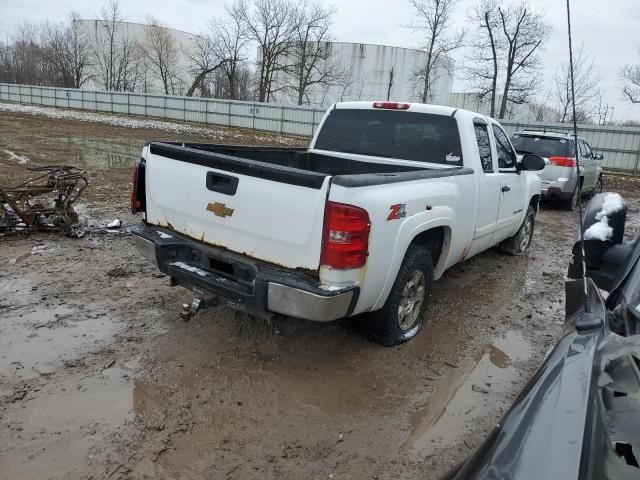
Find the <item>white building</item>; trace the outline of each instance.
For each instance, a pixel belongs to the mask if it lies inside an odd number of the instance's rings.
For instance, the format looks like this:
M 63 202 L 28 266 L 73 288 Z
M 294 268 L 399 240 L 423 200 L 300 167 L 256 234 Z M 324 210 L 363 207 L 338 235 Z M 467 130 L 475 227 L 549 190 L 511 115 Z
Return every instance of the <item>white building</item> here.
M 127 46 L 135 45 L 135 50 L 129 62 L 128 71 L 127 90 L 132 90 L 155 93 L 165 93 L 164 85 L 148 58 L 143 54 L 150 28 L 160 28 L 170 39 L 175 48 L 175 64 L 171 70 L 170 93 L 178 95 L 183 94 L 189 88 L 192 77 L 190 70 L 190 56 L 194 52 L 198 36 L 193 34 L 173 29 L 129 22 L 117 22 L 113 27 L 103 20 L 76 20 L 79 29 L 79 33 L 88 43 L 90 50 L 94 53 L 92 63 L 89 67 L 91 78 L 84 88 L 104 90 L 104 70 L 95 59 L 95 53 L 105 50 L 109 45 L 109 32 L 111 27 L 115 33 L 115 56 L 120 59 Z M 118 69 L 117 64 L 114 70 Z
M 312 86 L 308 94 L 308 104 L 315 106 L 327 106 L 337 101 L 362 100 L 377 100 L 420 101 L 421 88 L 416 80 L 416 73 L 426 62 L 426 52 L 420 50 L 378 45 L 341 42 L 327 42 L 326 47 L 329 53 L 331 66 L 340 70 L 346 79 L 341 84 L 328 87 L 319 85 Z M 435 81 L 429 103 L 447 105 L 452 87 L 454 62 L 448 58 L 436 65 L 433 77 Z M 297 93 L 288 92 L 277 95 L 277 101 L 292 103 L 297 101 Z M 292 81 L 284 74 L 280 74 L 275 80 L 275 89 Z

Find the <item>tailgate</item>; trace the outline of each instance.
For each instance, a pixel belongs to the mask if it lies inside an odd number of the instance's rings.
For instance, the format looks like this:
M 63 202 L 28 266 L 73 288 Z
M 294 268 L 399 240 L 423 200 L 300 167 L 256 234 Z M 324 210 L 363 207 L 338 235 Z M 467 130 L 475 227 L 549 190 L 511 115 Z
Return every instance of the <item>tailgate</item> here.
M 327 175 L 185 148 L 160 144 L 153 144 L 145 149 L 146 217 L 147 223 L 167 227 L 197 240 L 289 268 L 302 268 L 315 270 L 319 267 L 325 204 L 331 177 Z

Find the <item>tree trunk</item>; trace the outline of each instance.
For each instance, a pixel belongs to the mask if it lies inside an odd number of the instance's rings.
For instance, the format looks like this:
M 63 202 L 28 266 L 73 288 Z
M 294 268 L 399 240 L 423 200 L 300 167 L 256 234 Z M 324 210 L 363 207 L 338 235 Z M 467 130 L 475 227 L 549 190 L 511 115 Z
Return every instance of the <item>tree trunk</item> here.
M 489 17 L 489 13 L 487 11 L 485 14 L 485 21 L 488 32 L 490 39 L 492 54 L 493 68 L 493 72 L 491 88 L 490 97 L 490 117 L 495 117 L 495 102 L 497 87 L 498 68 L 497 59 L 497 54 L 495 42 L 492 29 L 490 25 Z
M 510 90 L 510 84 L 512 80 L 513 68 L 513 60 L 510 51 L 508 59 L 509 58 L 507 67 L 505 83 L 503 93 L 500 110 L 498 118 L 503 119 L 506 112 L 508 97 Z

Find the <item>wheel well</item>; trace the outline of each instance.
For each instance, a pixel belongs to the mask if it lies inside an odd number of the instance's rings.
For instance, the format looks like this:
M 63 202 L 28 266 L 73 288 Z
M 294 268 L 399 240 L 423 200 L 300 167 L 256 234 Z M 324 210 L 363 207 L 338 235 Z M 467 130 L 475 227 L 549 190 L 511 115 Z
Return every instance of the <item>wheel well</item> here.
M 529 203 L 529 206 L 532 206 L 536 212 L 537 213 L 539 208 L 539 204 L 541 196 L 539 195 L 534 195 L 531 199 Z
M 445 238 L 445 227 L 440 226 L 430 229 L 420 233 L 412 240 L 411 245 L 418 245 L 426 247 L 430 251 L 434 263 L 434 267 L 438 265 L 443 249 Z

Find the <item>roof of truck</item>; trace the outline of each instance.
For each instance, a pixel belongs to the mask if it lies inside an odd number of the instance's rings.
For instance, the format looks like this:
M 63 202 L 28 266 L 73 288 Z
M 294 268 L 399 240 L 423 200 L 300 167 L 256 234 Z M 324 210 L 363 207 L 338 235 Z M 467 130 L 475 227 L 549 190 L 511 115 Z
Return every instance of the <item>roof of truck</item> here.
M 439 115 L 453 116 L 455 114 L 462 113 L 471 116 L 491 120 L 489 117 L 476 112 L 447 106 L 428 104 L 413 102 L 401 102 L 381 100 L 375 101 L 356 101 L 338 102 L 334 104 L 334 108 L 339 109 L 375 109 L 374 104 L 379 103 L 385 103 L 409 105 L 409 108 L 405 109 L 397 109 L 400 111 L 408 111 L 422 113 L 427 113 Z

